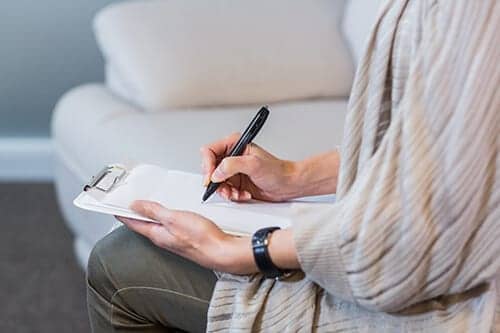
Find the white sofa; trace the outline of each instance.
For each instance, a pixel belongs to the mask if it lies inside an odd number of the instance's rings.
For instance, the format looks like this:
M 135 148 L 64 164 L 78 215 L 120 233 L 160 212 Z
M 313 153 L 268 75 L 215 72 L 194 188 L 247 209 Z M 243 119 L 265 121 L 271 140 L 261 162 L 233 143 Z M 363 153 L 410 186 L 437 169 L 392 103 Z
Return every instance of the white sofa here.
M 157 164 L 167 168 L 200 172 L 199 146 L 235 131 L 242 130 L 261 104 L 270 104 L 271 116 L 256 142 L 282 158 L 298 159 L 333 148 L 340 144 L 349 91 L 364 41 L 373 22 L 379 1 L 314 0 L 310 1 L 260 0 L 235 2 L 230 0 L 193 1 L 177 0 L 125 1 L 108 7 L 97 15 L 94 26 L 98 42 L 106 61 L 106 82 L 85 85 L 73 89 L 61 98 L 53 115 L 52 130 L 56 154 L 55 182 L 58 200 L 65 219 L 75 236 L 75 250 L 80 264 L 84 267 L 93 244 L 108 232 L 113 222 L 113 218 L 80 210 L 72 206 L 72 200 L 92 175 L 106 164 L 116 162 L 139 161 Z

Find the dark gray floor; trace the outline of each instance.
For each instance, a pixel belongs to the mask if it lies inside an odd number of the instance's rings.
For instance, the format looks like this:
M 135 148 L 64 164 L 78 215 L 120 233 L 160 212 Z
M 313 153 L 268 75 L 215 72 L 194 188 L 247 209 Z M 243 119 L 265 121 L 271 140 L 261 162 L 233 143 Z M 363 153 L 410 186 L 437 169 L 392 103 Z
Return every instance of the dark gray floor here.
M 77 266 L 72 247 L 72 238 L 62 219 L 56 204 L 52 184 L 0 184 L 0 332 L 10 332 L 17 333 L 32 332 L 41 333 L 68 332 L 72 333 L 89 332 L 85 301 L 84 272 Z

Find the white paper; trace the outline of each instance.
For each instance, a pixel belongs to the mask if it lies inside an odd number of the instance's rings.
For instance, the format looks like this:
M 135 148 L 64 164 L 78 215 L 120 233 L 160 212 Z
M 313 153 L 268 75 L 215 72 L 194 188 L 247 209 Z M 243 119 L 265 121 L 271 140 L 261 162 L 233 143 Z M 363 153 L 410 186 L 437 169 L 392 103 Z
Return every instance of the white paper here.
M 266 203 L 255 201 L 247 203 L 241 203 L 227 202 L 215 194 L 205 203 L 200 202 L 205 189 L 202 185 L 202 176 L 178 171 L 168 171 L 157 166 L 142 164 L 132 169 L 124 180 L 120 183 L 109 193 L 104 196 L 102 192 L 96 193 L 91 193 L 96 190 L 84 192 L 74 201 L 75 205 L 81 208 L 103 213 L 134 218 L 151 221 L 134 213 L 128 208 L 134 200 L 146 200 L 158 202 L 166 207 L 173 209 L 193 211 L 210 219 L 225 231 L 237 234 L 250 234 L 261 228 L 270 226 L 289 227 L 293 203 Z

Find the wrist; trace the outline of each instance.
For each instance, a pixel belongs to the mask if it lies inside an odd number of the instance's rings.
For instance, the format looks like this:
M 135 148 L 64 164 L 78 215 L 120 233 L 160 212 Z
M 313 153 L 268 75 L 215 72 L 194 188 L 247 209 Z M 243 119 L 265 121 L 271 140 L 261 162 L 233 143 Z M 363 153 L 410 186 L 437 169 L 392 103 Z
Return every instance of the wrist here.
M 286 179 L 285 184 L 288 184 L 284 190 L 283 198 L 279 198 L 283 201 L 303 196 L 303 167 L 304 169 L 303 161 L 283 161 L 284 165 L 283 169 L 284 169 L 283 173 Z
M 219 257 L 216 270 L 236 274 L 250 274 L 258 272 L 258 269 L 254 261 L 251 240 L 251 238 L 247 236 L 243 237 L 228 235 L 223 241 L 221 248 L 222 253 Z
M 321 195 L 335 193 L 336 191 L 340 161 L 340 156 L 337 150 L 331 152 L 316 156 L 295 163 L 295 184 L 300 190 L 299 196 L 306 196 Z
M 247 236 L 243 237 L 238 237 L 227 234 L 221 242 L 219 248 L 219 254 L 214 269 L 222 272 L 226 272 L 240 275 L 257 273 L 259 270 L 255 262 L 252 245 L 251 237 Z M 278 267 L 282 269 L 300 269 L 300 265 L 298 259 L 293 238 L 293 234 L 291 229 L 277 230 L 270 235 L 268 249 L 272 262 Z
M 291 181 L 294 191 L 293 197 L 295 198 L 305 196 L 307 196 L 310 191 L 309 187 L 311 185 L 308 179 L 309 177 L 310 179 L 311 161 L 309 159 L 293 162 L 293 176 Z
M 298 260 L 297 252 L 295 246 L 292 229 L 288 228 L 289 229 L 283 229 L 277 230 L 270 235 L 269 240 L 268 250 L 272 261 L 278 268 L 291 270 L 300 269 L 300 264 Z

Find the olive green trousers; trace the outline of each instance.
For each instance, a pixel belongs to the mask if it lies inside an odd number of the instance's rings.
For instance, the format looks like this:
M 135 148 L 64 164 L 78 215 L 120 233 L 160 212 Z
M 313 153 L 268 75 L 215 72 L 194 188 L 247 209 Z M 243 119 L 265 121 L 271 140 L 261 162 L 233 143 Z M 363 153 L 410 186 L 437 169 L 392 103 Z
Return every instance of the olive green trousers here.
M 124 227 L 120 227 L 99 241 L 94 248 L 89 259 L 87 274 L 87 299 L 91 325 L 93 333 L 110 332 L 145 332 L 143 333 L 184 331 L 191 332 L 205 332 L 208 305 L 217 279 L 213 272 L 163 249 L 157 247 L 148 240 Z

